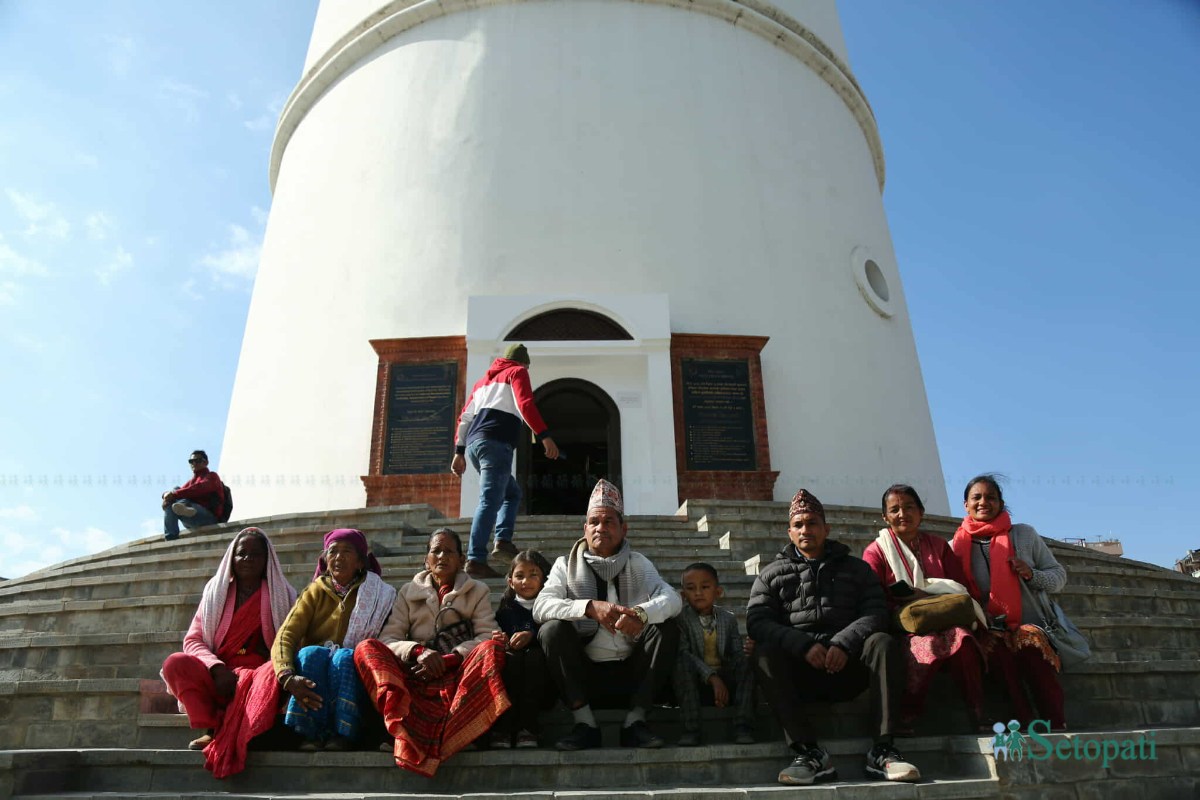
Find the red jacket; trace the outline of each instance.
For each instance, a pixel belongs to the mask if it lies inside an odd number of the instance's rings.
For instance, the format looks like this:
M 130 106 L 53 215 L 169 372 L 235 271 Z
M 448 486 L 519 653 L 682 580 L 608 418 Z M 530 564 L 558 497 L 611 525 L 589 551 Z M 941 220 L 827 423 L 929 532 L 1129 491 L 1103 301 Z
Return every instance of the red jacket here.
M 172 491 L 176 499 L 190 500 L 204 507 L 210 511 L 219 519 L 224 509 L 224 490 L 223 485 L 217 473 L 208 469 L 204 469 L 183 485 Z
M 456 435 L 456 452 L 463 453 L 467 445 L 484 438 L 502 441 L 515 446 L 523 424 L 528 425 L 540 441 L 548 434 L 547 427 L 535 404 L 527 367 L 518 361 L 498 357 L 491 365 L 485 375 L 475 384 L 459 417 Z

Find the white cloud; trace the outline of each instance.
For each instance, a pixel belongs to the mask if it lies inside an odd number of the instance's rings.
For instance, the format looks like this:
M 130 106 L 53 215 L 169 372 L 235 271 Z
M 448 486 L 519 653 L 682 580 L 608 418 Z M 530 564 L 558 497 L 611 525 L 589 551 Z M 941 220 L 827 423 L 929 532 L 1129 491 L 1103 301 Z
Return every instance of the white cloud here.
M 18 506 L 7 508 L 0 508 L 0 519 L 10 519 L 22 521 L 36 521 L 39 517 L 38 512 L 26 503 Z
M 110 285 L 113 279 L 120 274 L 129 270 L 133 265 L 133 258 L 131 254 L 119 245 L 110 259 L 95 270 L 96 277 L 100 284 L 106 286 Z
M 208 92 L 192 85 L 170 79 L 165 79 L 159 82 L 158 93 L 159 99 L 181 112 L 185 121 L 190 123 L 198 120 L 200 115 L 199 110 L 201 102 L 208 98 Z
M 79 150 L 75 152 L 72 157 L 74 165 L 90 169 L 94 169 L 98 167 L 100 163 L 98 157 L 91 153 Z
M 16 304 L 16 296 L 19 290 L 16 284 L 11 281 L 0 281 L 0 306 L 11 306 Z
M 47 567 L 64 560 L 64 549 L 59 545 L 49 541 L 43 536 L 16 530 L 7 526 L 0 526 L 0 548 L 5 554 L 4 564 L 0 568 L 0 576 L 8 578 L 16 578 Z M 19 522 L 29 522 L 30 520 L 18 517 Z
M 10 337 L 10 341 L 19 348 L 26 351 L 37 354 L 43 353 L 49 348 L 49 343 L 41 339 L 36 338 L 24 333 L 19 333 Z M 4 516 L 0 510 L 0 517 Z M 0 287 L 0 292 L 2 292 L 2 287 Z
M 103 212 L 94 212 L 86 217 L 85 224 L 89 238 L 95 241 L 102 241 L 108 238 L 111 233 L 113 225 L 111 218 Z
M 250 214 L 255 223 L 254 232 L 239 224 L 229 224 L 227 242 L 201 257 L 200 264 L 206 268 L 214 282 L 227 288 L 244 287 L 253 281 L 260 261 L 266 213 L 258 207 L 252 207 Z
M 244 121 L 244 125 L 248 130 L 256 132 L 274 130 L 286 101 L 286 95 L 281 93 L 273 96 L 262 113 L 253 119 Z
M 108 46 L 107 58 L 109 67 L 113 74 L 122 77 L 128 75 L 135 55 L 135 43 L 132 37 L 126 36 L 105 36 L 105 42 Z
M 230 107 L 234 110 L 238 110 L 244 105 L 238 93 L 231 92 L 226 95 L 226 99 Z
M 188 278 L 181 286 L 181 291 L 191 299 L 194 300 L 204 300 L 204 295 L 196 289 L 197 281 L 193 278 Z
M 162 535 L 163 531 L 163 518 L 161 516 L 144 519 L 140 524 L 142 538 L 154 537 Z
M 2 234 L 0 234 L 0 274 L 6 274 L 14 277 L 37 276 L 43 276 L 47 274 L 47 270 L 38 262 L 19 253 L 6 243 Z
M 26 226 L 23 232 L 24 236 L 31 237 L 44 235 L 57 239 L 64 239 L 70 234 L 70 224 L 58 211 L 53 203 L 41 201 L 30 195 L 22 193 L 10 188 L 6 193 L 15 210 Z
M 109 549 L 115 545 L 116 541 L 112 535 L 101 529 L 89 526 L 81 532 L 74 532 L 65 528 L 54 528 L 50 531 L 62 544 L 70 547 L 74 550 L 89 554 Z M 62 560 L 61 554 L 57 560 Z

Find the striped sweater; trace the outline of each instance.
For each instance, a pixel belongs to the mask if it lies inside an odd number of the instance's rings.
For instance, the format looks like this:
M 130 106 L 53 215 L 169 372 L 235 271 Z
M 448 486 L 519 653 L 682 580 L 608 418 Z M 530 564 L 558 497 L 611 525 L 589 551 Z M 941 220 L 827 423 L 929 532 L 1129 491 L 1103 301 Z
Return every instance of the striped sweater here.
M 548 429 L 535 404 L 527 367 L 519 362 L 497 357 L 484 376 L 475 384 L 459 417 L 455 443 L 456 453 L 463 454 L 467 446 L 479 439 L 492 439 L 516 446 L 522 425 L 527 425 L 540 441 L 548 435 Z

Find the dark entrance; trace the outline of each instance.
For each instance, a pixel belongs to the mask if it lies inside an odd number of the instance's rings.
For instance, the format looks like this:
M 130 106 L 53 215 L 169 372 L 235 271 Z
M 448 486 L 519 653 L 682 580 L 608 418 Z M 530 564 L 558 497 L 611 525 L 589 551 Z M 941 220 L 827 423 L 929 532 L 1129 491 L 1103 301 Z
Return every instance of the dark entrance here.
M 523 513 L 551 515 L 584 515 L 588 498 L 597 480 L 604 477 L 621 488 L 619 412 L 615 404 L 603 390 L 589 382 L 574 378 L 551 381 L 535 391 L 536 403 L 561 451 L 560 459 L 552 462 L 546 458 L 539 445 L 531 444 L 529 436 L 524 436 L 517 451 L 517 476 L 523 489 Z

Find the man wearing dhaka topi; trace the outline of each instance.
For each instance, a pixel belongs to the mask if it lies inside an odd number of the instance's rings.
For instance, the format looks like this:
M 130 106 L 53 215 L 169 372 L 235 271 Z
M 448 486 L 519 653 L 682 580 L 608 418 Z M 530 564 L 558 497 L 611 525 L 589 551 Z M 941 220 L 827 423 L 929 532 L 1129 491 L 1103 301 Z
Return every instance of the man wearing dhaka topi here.
M 602 737 L 591 704 L 629 709 L 618 738 L 622 747 L 660 748 L 665 740 L 650 731 L 644 719 L 655 695 L 673 673 L 680 632 L 674 618 L 682 609 L 682 598 L 659 574 L 651 562 L 629 545 L 621 495 L 617 487 L 602 478 L 589 498 L 583 537 L 574 543 L 569 554 L 556 560 L 546 584 L 534 602 L 533 616 L 541 624 L 537 637 L 562 698 L 574 716 L 575 728 L 555 745 L 562 751 L 599 747 Z
M 806 719 L 801 704 L 805 701 L 845 701 L 870 689 L 873 746 L 866 756 L 865 774 L 875 779 L 912 782 L 920 779 L 919 770 L 903 758 L 893 744 L 893 731 L 904 682 L 904 655 L 899 642 L 885 632 L 888 622 L 886 601 L 878 577 L 864 561 L 851 555 L 847 545 L 828 539 L 830 530 L 822 503 L 806 489 L 796 492 L 789 509 L 789 542 L 776 558 L 762 569 L 752 586 L 747 613 L 747 633 L 756 643 L 756 664 L 764 693 L 780 722 L 795 759 L 778 774 L 780 784 L 805 785 L 837 777 L 829 753 L 817 743 L 810 719 Z

